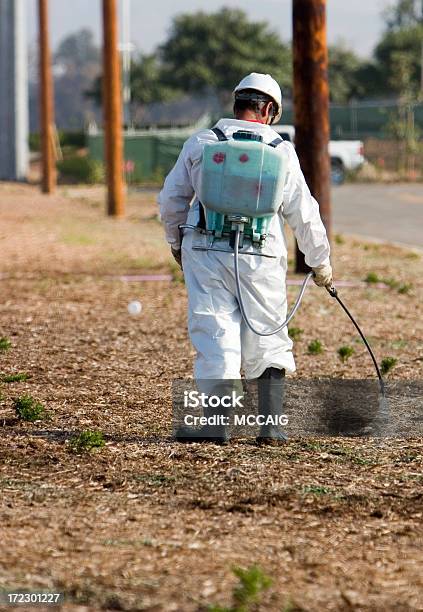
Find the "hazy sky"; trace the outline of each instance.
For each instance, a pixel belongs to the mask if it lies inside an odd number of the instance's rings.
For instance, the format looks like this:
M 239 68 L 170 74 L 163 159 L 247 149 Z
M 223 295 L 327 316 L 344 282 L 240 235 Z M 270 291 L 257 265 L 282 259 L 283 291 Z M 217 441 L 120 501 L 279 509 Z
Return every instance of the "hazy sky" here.
M 286 40 L 291 39 L 291 0 L 207 0 L 158 0 L 154 2 L 142 0 L 131 0 L 132 11 L 131 20 L 131 39 L 141 51 L 148 52 L 164 40 L 173 16 L 179 13 L 203 10 L 210 13 L 224 6 L 232 8 L 243 8 L 252 19 L 267 21 Z M 342 40 L 362 56 L 369 56 L 383 28 L 382 11 L 387 5 L 391 4 L 390 0 L 328 0 L 328 32 L 329 44 Z M 101 0 L 50 0 L 50 17 L 52 45 L 55 47 L 64 36 L 83 27 L 90 27 L 94 32 L 98 41 L 100 39 L 101 15 Z M 36 0 L 26 0 L 28 7 L 28 25 L 29 43 L 36 42 Z

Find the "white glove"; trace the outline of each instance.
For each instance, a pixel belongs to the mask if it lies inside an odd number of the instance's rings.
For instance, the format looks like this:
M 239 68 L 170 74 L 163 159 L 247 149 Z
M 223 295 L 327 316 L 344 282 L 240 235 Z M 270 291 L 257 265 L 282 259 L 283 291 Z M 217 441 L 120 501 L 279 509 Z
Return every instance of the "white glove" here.
M 326 265 L 322 265 L 312 268 L 314 275 L 314 281 L 317 286 L 322 287 L 331 287 L 333 280 L 332 272 L 332 268 L 330 264 Z

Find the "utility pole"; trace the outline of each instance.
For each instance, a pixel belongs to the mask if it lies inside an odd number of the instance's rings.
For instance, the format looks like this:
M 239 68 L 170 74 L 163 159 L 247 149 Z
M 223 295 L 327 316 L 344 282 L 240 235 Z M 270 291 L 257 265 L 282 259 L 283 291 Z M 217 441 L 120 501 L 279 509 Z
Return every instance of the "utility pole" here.
M 42 161 L 42 182 L 41 186 L 44 193 L 49 194 L 53 192 L 56 186 L 56 168 L 55 163 L 56 159 L 55 146 L 54 101 L 53 84 L 51 70 L 51 58 L 49 42 L 48 11 L 48 0 L 38 0 L 39 14 L 39 44 L 40 78 L 40 123 L 41 139 Z
M 0 0 L 0 84 L 0 148 L 0 180 L 25 181 L 27 177 L 28 163 L 28 90 L 27 53 L 25 23 L 25 9 L 24 0 Z
M 329 129 L 329 96 L 328 73 L 328 56 L 326 34 L 326 0 L 293 0 L 293 58 L 294 80 L 295 139 L 296 149 L 305 178 L 312 194 L 319 203 L 321 216 L 329 236 L 331 227 L 330 187 Z M 296 272 L 307 272 L 308 268 L 305 263 L 304 256 L 297 247 L 296 262 Z
M 110 216 L 123 216 L 125 212 L 125 207 L 123 191 L 123 152 L 122 129 L 122 101 L 121 90 L 120 61 L 118 49 L 118 31 L 117 4 L 116 0 L 103 0 L 103 102 L 106 170 L 108 189 L 107 211 Z
M 123 88 L 124 120 L 125 124 L 128 130 L 131 125 L 131 81 L 130 77 L 131 69 L 131 55 L 132 51 L 131 36 L 131 0 L 123 0 L 122 9 L 122 43 L 120 47 L 122 52 Z

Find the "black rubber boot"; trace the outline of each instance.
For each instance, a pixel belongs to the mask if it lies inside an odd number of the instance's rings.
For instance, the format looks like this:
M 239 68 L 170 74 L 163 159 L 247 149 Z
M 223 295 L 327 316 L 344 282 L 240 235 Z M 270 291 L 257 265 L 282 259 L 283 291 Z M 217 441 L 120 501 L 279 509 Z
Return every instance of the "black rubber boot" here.
M 266 418 L 270 416 L 275 420 L 282 415 L 283 406 L 285 370 L 271 367 L 265 370 L 258 380 L 258 414 Z M 257 443 L 261 445 L 275 445 L 284 443 L 288 440 L 288 436 L 275 424 L 262 425 L 259 434 L 256 439 Z
M 212 443 L 222 445 L 226 445 L 229 441 L 229 429 L 227 425 L 223 424 L 205 425 L 198 428 L 183 426 L 178 427 L 174 435 L 175 440 L 181 443 Z M 227 419 L 229 415 L 229 410 L 222 407 L 215 408 L 205 407 L 203 414 L 208 418 L 215 416 Z M 216 395 L 221 397 L 227 394 L 228 390 L 227 385 L 224 383 L 213 390 L 209 395 Z M 232 385 L 230 388 L 232 393 Z
M 229 441 L 229 434 L 225 425 L 206 425 L 197 429 L 189 427 L 181 426 L 176 431 L 174 437 L 177 442 L 184 443 L 212 443 L 220 445 L 226 445 Z

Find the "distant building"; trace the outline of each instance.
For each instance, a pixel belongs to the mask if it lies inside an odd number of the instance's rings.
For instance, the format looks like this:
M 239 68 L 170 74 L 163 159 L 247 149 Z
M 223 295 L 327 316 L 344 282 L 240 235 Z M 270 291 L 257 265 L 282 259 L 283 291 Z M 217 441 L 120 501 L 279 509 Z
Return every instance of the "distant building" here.
M 0 144 L 0 180 L 26 180 L 28 166 L 28 93 L 27 54 L 25 24 L 24 0 L 0 0 Z

